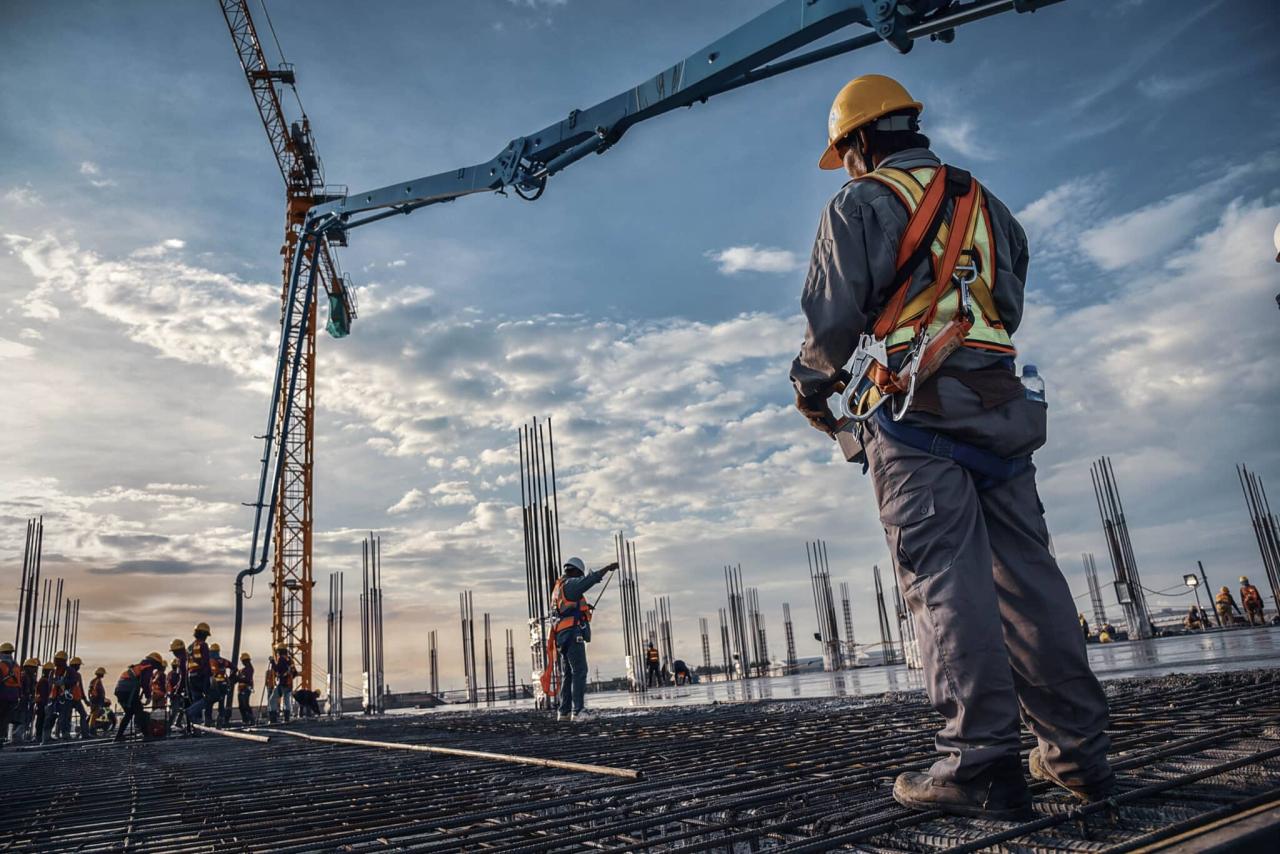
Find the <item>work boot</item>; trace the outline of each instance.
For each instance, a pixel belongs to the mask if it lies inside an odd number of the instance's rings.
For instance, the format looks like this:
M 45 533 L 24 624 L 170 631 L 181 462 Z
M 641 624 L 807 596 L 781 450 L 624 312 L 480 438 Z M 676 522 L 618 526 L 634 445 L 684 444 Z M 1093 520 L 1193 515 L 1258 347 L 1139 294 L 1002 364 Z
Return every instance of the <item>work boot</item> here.
M 556 717 L 556 721 L 559 722 L 570 721 L 572 717 L 571 713 L 566 711 L 561 710 L 557 710 Z
M 597 718 L 596 714 L 586 709 L 577 710 L 573 715 L 573 723 L 580 723 L 595 721 Z
M 1053 774 L 1044 763 L 1039 746 L 1032 749 L 1028 757 L 1028 769 L 1032 778 L 1043 781 L 1049 781 L 1071 793 L 1077 799 L 1086 803 L 1105 800 L 1113 795 L 1116 787 L 1116 778 L 1114 773 L 1109 771 L 1108 776 L 1097 782 L 1084 783 L 1073 780 L 1067 781 Z
M 937 780 L 927 773 L 917 772 L 904 772 L 896 778 L 892 796 L 900 805 L 919 810 L 934 810 L 953 815 L 1008 820 L 1024 819 L 1032 816 L 1032 799 L 1020 765 L 1015 757 L 994 763 L 971 780 L 963 782 Z
M 272 710 L 269 714 L 269 723 L 273 725 L 278 724 L 278 713 Z

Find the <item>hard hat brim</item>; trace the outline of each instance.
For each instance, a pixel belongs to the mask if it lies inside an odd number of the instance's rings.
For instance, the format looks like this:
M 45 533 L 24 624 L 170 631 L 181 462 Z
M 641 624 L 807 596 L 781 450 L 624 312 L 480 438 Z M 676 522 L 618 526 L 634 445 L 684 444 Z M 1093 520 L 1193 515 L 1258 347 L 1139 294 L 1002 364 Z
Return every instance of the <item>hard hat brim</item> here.
M 827 170 L 835 170 L 843 167 L 843 159 L 837 150 L 834 142 L 829 144 L 820 159 L 818 164 L 820 169 Z

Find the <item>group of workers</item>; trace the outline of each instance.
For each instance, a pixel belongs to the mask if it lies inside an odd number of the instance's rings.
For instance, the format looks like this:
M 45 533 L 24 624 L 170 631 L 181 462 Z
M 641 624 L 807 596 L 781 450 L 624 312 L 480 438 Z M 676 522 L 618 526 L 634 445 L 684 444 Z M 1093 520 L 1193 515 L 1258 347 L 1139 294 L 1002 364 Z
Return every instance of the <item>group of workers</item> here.
M 160 652 L 152 652 L 120 673 L 111 691 L 122 712 L 118 719 L 108 694 L 105 667 L 97 667 L 87 687 L 81 674 L 82 659 L 59 650 L 48 663 L 33 657 L 18 663 L 13 643 L 0 643 L 0 742 L 39 742 L 106 735 L 114 728 L 116 741 L 123 741 L 131 725 L 144 736 L 158 736 L 174 730 L 193 735 L 195 725 L 223 727 L 231 723 L 233 694 L 244 725 L 256 723 L 252 699 L 256 671 L 250 653 L 241 653 L 238 667 L 222 656 L 219 643 L 208 643 L 211 632 L 207 622 L 196 624 L 190 644 L 174 638 L 168 668 Z M 299 673 L 285 644 L 276 645 L 264 682 L 269 693 L 269 721 L 289 720 L 295 703 L 302 715 L 319 715 L 317 692 L 293 691 Z M 72 713 L 79 721 L 73 736 Z
M 1222 586 L 1215 597 L 1214 602 L 1220 625 L 1227 627 L 1245 623 L 1250 626 L 1259 625 L 1266 625 L 1265 610 L 1262 596 L 1257 587 L 1250 582 L 1247 576 L 1241 576 L 1239 580 L 1240 584 L 1240 605 L 1238 605 L 1227 586 Z M 1236 616 L 1241 614 L 1242 620 Z

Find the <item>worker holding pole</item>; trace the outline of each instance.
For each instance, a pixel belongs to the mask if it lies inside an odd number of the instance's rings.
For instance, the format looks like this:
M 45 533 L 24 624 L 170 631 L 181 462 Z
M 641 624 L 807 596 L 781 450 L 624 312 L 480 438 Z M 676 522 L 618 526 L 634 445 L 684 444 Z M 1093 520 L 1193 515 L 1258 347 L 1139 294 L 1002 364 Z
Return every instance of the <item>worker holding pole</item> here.
M 584 707 L 588 670 L 586 647 L 591 638 L 590 623 L 593 606 L 586 599 L 586 593 L 607 575 L 617 569 L 619 565 L 616 561 L 588 574 L 584 561 L 577 557 L 572 557 L 564 564 L 562 577 L 557 581 L 552 593 L 552 607 L 556 620 L 549 641 L 554 647 L 562 668 L 562 674 L 557 721 L 572 720 L 577 723 L 589 719 L 590 715 Z M 543 679 L 545 691 L 549 686 L 551 666 L 547 667 Z
M 898 581 L 916 623 L 930 701 L 946 720 L 934 743 L 942 755 L 927 772 L 899 774 L 893 796 L 906 807 L 988 818 L 1024 817 L 1032 801 L 1019 758 L 1019 710 L 1038 741 L 1028 760 L 1032 777 L 1052 781 L 1085 801 L 1107 798 L 1116 785 L 1107 758 L 1107 701 L 1088 663 L 1070 591 L 1048 547 L 1048 535 L 1030 456 L 1047 438 L 1043 380 L 1027 369 L 1020 383 L 1011 338 L 1021 319 L 1029 252 L 1023 230 L 1006 206 L 962 169 L 943 165 L 918 129 L 923 105 L 891 78 L 868 74 L 842 88 L 831 109 L 822 169 L 844 168 L 852 177 L 823 212 L 801 301 L 809 327 L 791 371 L 797 407 L 813 426 L 839 442 L 847 458 L 869 471 Z M 843 420 L 838 422 L 827 403 L 839 393 Z

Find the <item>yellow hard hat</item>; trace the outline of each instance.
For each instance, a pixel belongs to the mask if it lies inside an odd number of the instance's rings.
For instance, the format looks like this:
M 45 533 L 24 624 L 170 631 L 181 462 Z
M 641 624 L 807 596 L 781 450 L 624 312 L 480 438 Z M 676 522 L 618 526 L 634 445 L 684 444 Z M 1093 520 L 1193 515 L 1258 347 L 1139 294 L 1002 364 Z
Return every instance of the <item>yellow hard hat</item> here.
M 47 661 L 49 662 L 44 662 L 41 666 L 41 670 L 53 670 L 55 666 L 52 661 Z
M 13 643 L 5 642 L 0 644 L 0 653 L 6 653 L 11 654 L 14 652 L 14 648 Z
M 68 663 L 70 667 L 71 666 L 78 666 L 82 664 L 82 659 L 78 656 L 73 656 Z
M 828 120 L 828 145 L 819 162 L 821 169 L 839 169 L 844 159 L 836 148 L 836 143 L 856 129 L 888 114 L 910 109 L 920 113 L 924 108 L 923 104 L 915 100 L 900 83 L 886 76 L 873 74 L 857 77 L 844 86 L 833 101 Z
M 247 652 L 243 652 L 240 656 L 240 661 L 250 661 L 252 656 Z
M 30 657 L 23 663 L 23 667 L 31 667 L 36 668 L 40 667 L 40 663 L 37 657 Z
M 178 639 L 174 639 L 171 643 L 170 648 L 171 651 L 176 651 L 183 650 L 187 647 L 182 640 Z
M 220 652 L 220 645 L 216 642 L 210 645 L 210 651 L 215 653 Z
M 288 645 L 284 643 L 280 643 L 275 646 L 276 651 L 288 651 Z
M 68 657 L 67 652 L 60 650 L 55 653 L 54 657 L 54 661 L 65 661 Z
M 1241 584 L 1245 584 L 1249 583 L 1248 580 L 1247 576 L 1240 576 L 1239 580 Z
M 211 633 L 208 623 L 203 621 L 198 623 L 193 630 L 193 633 L 200 633 L 202 632 L 207 635 Z
M 99 666 L 94 672 L 96 676 L 100 677 L 105 675 L 106 671 L 104 667 Z
M 1224 593 L 1228 593 L 1230 592 L 1228 587 L 1224 585 L 1219 592 Z
M 148 653 L 147 658 L 163 666 L 164 662 L 163 656 L 158 652 L 153 652 L 149 654 Z
M 179 667 L 181 663 L 177 658 L 170 660 L 170 667 Z

